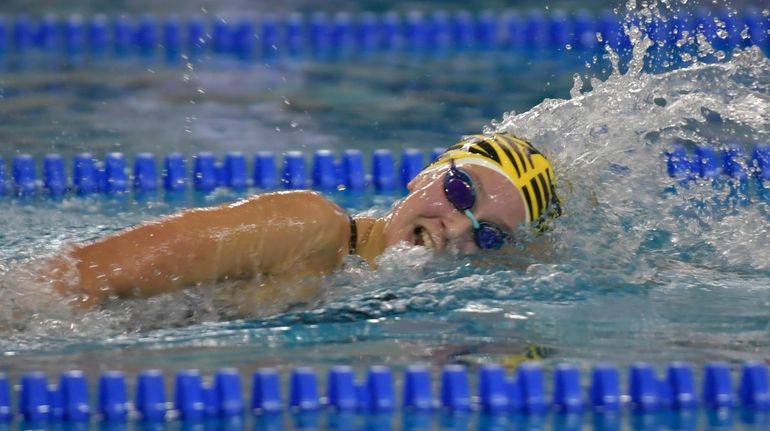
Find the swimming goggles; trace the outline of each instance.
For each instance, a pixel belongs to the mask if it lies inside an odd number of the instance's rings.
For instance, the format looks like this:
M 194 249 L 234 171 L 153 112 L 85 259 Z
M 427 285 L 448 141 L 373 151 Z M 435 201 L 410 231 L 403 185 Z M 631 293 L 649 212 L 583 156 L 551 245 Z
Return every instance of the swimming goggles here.
M 450 160 L 450 168 L 445 177 L 444 182 L 444 190 L 447 200 L 458 210 L 467 216 L 472 222 L 474 233 L 474 241 L 479 248 L 484 249 L 499 249 L 511 237 L 506 232 L 493 223 L 485 221 L 479 221 L 473 214 L 471 210 L 475 204 L 475 189 L 471 177 L 465 172 L 456 168 L 454 160 Z

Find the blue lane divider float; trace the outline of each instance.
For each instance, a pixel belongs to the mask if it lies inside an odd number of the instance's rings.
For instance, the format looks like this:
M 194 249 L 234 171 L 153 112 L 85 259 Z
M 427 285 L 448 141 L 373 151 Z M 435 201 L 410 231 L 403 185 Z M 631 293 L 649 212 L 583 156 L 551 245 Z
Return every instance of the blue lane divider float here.
M 592 374 L 591 385 L 589 391 L 590 402 L 599 409 L 606 412 L 611 412 L 619 410 L 621 405 L 621 399 L 619 370 L 615 367 L 609 364 L 598 364 L 592 370 Z
M 437 147 L 428 154 L 418 149 L 404 149 L 398 157 L 389 149 L 374 150 L 369 158 L 369 172 L 364 153 L 356 149 L 344 150 L 338 159 L 331 150 L 316 150 L 309 161 L 313 165 L 309 171 L 307 155 L 300 151 L 288 151 L 281 156 L 265 151 L 259 152 L 250 159 L 242 152 L 229 152 L 220 160 L 213 152 L 201 152 L 193 156 L 190 162 L 181 153 L 171 153 L 159 160 L 150 153 L 138 153 L 131 162 L 122 153 L 109 153 L 102 162 L 89 153 L 81 153 L 73 156 L 69 177 L 66 160 L 58 154 L 44 155 L 41 167 L 37 166 L 35 158 L 27 154 L 18 154 L 11 159 L 10 175 L 7 179 L 5 159 L 0 155 L 0 196 L 16 196 L 25 197 L 43 194 L 57 199 L 68 194 L 89 195 L 97 193 L 116 194 L 131 192 L 148 195 L 162 191 L 173 194 L 183 193 L 190 189 L 205 193 L 224 187 L 240 194 L 250 188 L 262 190 L 291 189 L 312 189 L 320 191 L 346 190 L 352 192 L 359 192 L 371 187 L 378 193 L 401 193 L 412 178 L 431 161 L 440 155 L 443 149 Z M 755 145 L 749 153 L 736 144 L 719 151 L 709 146 L 697 146 L 691 152 L 678 145 L 665 153 L 668 175 L 683 181 L 702 179 L 715 181 L 721 178 L 737 181 L 744 189 L 753 177 L 763 194 L 770 187 L 770 144 Z
M 128 404 L 126 384 L 125 378 L 123 373 L 119 371 L 108 371 L 101 374 L 99 378 L 98 389 L 99 395 L 97 405 L 97 410 L 101 413 L 102 417 L 105 421 L 122 421 L 127 419 L 128 410 Z M 178 409 L 184 408 L 184 404 L 178 402 L 176 405 Z
M 31 196 L 42 194 L 58 199 L 68 194 L 87 195 L 98 193 L 117 194 L 131 192 L 147 195 L 163 190 L 175 194 L 191 189 L 206 193 L 222 187 L 241 193 L 251 187 L 262 190 L 289 189 L 312 189 L 322 191 L 346 190 L 353 192 L 361 192 L 372 186 L 376 191 L 385 193 L 400 192 L 406 185 L 425 165 L 428 160 L 421 150 L 405 149 L 398 162 L 390 149 L 375 150 L 371 156 L 371 173 L 367 172 L 365 156 L 359 149 L 344 150 L 339 160 L 331 150 L 317 150 L 312 157 L 312 170 L 308 173 L 306 155 L 300 151 L 289 151 L 283 154 L 281 160 L 272 152 L 259 152 L 249 161 L 246 155 L 240 152 L 229 152 L 220 160 L 213 152 L 201 152 L 193 156 L 190 164 L 181 153 L 170 153 L 160 161 L 151 153 L 138 153 L 131 162 L 121 153 L 108 153 L 102 162 L 89 153 L 80 153 L 73 157 L 69 176 L 66 162 L 60 154 L 45 154 L 41 167 L 37 167 L 35 158 L 27 154 L 18 154 L 11 159 L 11 177 L 6 179 L 4 159 L 0 156 L 0 195 Z M 435 158 L 442 150 L 433 150 L 431 157 Z
M 140 372 L 137 378 L 136 392 L 135 396 L 134 407 L 143 420 L 153 422 L 165 420 L 166 410 L 166 398 L 163 374 L 158 370 L 145 370 Z
M 61 398 L 63 409 L 63 419 L 72 422 L 77 422 L 86 421 L 90 418 L 91 412 L 90 401 L 88 395 L 86 376 L 81 370 L 73 370 L 63 373 L 60 377 L 58 390 Z M 55 397 L 49 397 L 50 402 Z
M 593 14 L 584 10 L 569 12 L 562 10 L 544 12 L 540 10 L 466 11 L 447 12 L 439 10 L 430 12 L 412 11 L 403 14 L 391 11 L 378 14 L 367 12 L 355 15 L 344 11 L 333 14 L 318 12 L 307 15 L 294 13 L 281 17 L 269 14 L 255 19 L 215 16 L 204 18 L 197 16 L 185 18 L 147 14 L 108 17 L 103 15 L 82 18 L 77 15 L 64 17 L 20 15 L 0 21 L 0 51 L 23 55 L 32 51 L 61 52 L 68 56 L 115 54 L 120 57 L 132 53 L 146 57 L 162 50 L 170 60 L 182 53 L 193 56 L 207 52 L 220 55 L 233 55 L 243 59 L 306 54 L 320 56 L 393 50 L 429 53 L 446 51 L 483 50 L 502 48 L 548 50 L 564 49 L 593 50 L 608 44 L 617 50 L 627 48 L 631 45 L 623 31 L 620 17 L 608 10 Z M 770 18 L 754 7 L 736 13 L 723 9 L 700 9 L 692 16 L 680 14 L 650 23 L 649 32 L 654 41 L 675 41 L 685 31 L 692 35 L 698 29 L 710 44 L 719 50 L 756 45 L 767 49 L 770 44 Z
M 339 411 L 346 411 L 355 410 L 357 403 L 355 384 L 355 373 L 352 367 L 348 366 L 336 366 L 331 368 L 328 374 L 327 386 L 328 404 L 330 407 Z
M 743 145 L 731 144 L 718 150 L 712 147 L 704 145 L 698 145 L 691 149 L 678 145 L 673 147 L 665 153 L 667 171 L 669 176 L 676 179 L 680 185 L 686 186 L 692 181 L 706 181 L 717 187 L 721 184 L 726 186 L 732 196 L 737 198 L 743 203 L 747 202 L 752 192 L 756 192 L 758 199 L 765 200 L 770 197 L 770 144 L 761 144 L 753 146 L 748 152 Z
M 696 373 L 692 364 L 681 362 L 669 363 L 661 378 L 651 364 L 641 363 L 631 365 L 625 382 L 621 382 L 622 370 L 610 364 L 597 364 L 590 371 L 590 382 L 584 388 L 579 368 L 571 364 L 559 364 L 553 369 L 550 388 L 545 378 L 546 370 L 538 363 L 523 363 L 511 374 L 499 364 L 484 364 L 473 377 L 465 366 L 455 364 L 443 366 L 440 370 L 437 395 L 433 393 L 433 372 L 428 365 L 412 365 L 403 371 L 400 395 L 396 395 L 396 377 L 388 366 L 368 367 L 363 380 L 358 381 L 351 366 L 333 366 L 327 370 L 325 392 L 319 385 L 318 370 L 310 367 L 295 367 L 290 371 L 286 388 L 282 387 L 280 372 L 271 368 L 260 368 L 252 373 L 250 390 L 245 390 L 239 371 L 227 367 L 216 370 L 208 385 L 198 370 L 182 370 L 177 372 L 173 381 L 173 397 L 166 395 L 165 377 L 160 370 L 143 370 L 137 374 L 133 399 L 129 393 L 126 375 L 119 371 L 106 371 L 99 375 L 95 407 L 91 409 L 88 380 L 82 371 L 67 371 L 61 375 L 56 385 L 49 384 L 47 376 L 41 372 L 26 373 L 20 377 L 18 395 L 11 390 L 12 384 L 5 375 L 0 375 L 0 421 L 9 422 L 17 416 L 30 423 L 60 422 L 81 423 L 96 419 L 107 422 L 123 422 L 130 419 L 139 419 L 146 422 L 162 422 L 174 419 L 192 423 L 208 418 L 231 418 L 251 414 L 259 416 L 280 414 L 284 412 L 349 412 L 380 415 L 402 412 L 482 412 L 488 415 L 504 415 L 512 413 L 527 416 L 542 416 L 546 414 L 579 414 L 589 411 L 599 414 L 627 411 L 644 415 L 669 412 L 719 411 L 723 417 L 734 409 L 765 414 L 770 413 L 770 388 L 767 365 L 760 362 L 746 362 L 737 370 L 722 362 L 707 363 L 703 368 L 700 388 L 696 387 Z M 14 398 L 18 400 L 16 409 L 12 408 Z
M 403 408 L 419 411 L 428 411 L 434 408 L 434 403 L 431 385 L 431 371 L 428 366 L 419 364 L 407 366 L 404 372 L 403 385 Z
M 204 392 L 202 377 L 200 373 L 196 370 L 182 370 L 176 374 L 175 380 L 174 405 L 179 414 L 180 420 L 185 421 L 194 422 L 203 419 L 205 415 Z M 125 391 L 121 389 L 121 393 Z

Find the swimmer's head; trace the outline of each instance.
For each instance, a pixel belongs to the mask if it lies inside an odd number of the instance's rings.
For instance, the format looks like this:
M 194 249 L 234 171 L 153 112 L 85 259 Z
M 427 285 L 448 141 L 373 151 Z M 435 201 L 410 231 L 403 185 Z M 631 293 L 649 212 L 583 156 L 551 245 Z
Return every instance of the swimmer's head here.
M 409 193 L 395 205 L 384 219 L 383 235 L 385 247 L 402 243 L 441 250 L 451 248 L 463 252 L 473 252 L 479 249 L 497 248 L 513 237 L 518 226 L 532 223 L 539 231 L 545 228 L 547 220 L 560 214 L 559 204 L 555 193 L 553 169 L 548 159 L 525 141 L 505 133 L 470 136 L 451 146 L 432 163 L 420 172 L 408 185 Z
M 479 165 L 495 171 L 509 180 L 520 194 L 526 214 L 525 220 L 530 223 L 534 223 L 538 229 L 542 229 L 547 220 L 561 215 L 560 203 L 556 194 L 552 163 L 528 142 L 509 133 L 492 133 L 467 136 L 457 143 L 451 146 L 434 161 L 431 166 L 444 165 L 453 161 L 456 166 Z

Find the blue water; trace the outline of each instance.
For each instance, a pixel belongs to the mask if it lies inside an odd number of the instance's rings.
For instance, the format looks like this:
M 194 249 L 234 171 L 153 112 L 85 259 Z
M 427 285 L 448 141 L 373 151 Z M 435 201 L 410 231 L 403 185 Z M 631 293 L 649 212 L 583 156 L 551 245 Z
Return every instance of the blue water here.
M 284 370 L 296 365 L 352 364 L 361 367 L 382 362 L 398 367 L 415 362 L 476 364 L 495 361 L 514 366 L 534 344 L 545 363 L 568 361 L 584 366 L 605 360 L 621 365 L 641 360 L 661 364 L 671 360 L 738 362 L 769 359 L 770 261 L 769 206 L 753 191 L 747 204 L 730 198 L 730 184 L 695 181 L 683 186 L 666 175 L 663 153 L 674 144 L 739 145 L 749 152 L 753 145 L 770 142 L 770 62 L 757 48 L 731 53 L 724 62 L 699 64 L 655 76 L 641 69 L 644 41 L 638 40 L 639 53 L 617 71 L 602 52 L 584 56 L 568 52 L 532 55 L 470 52 L 438 59 L 383 55 L 343 62 L 286 59 L 267 64 L 226 64 L 213 60 L 187 68 L 159 63 L 103 64 L 93 68 L 11 70 L 0 75 L 0 151 L 7 159 L 17 152 L 73 154 L 87 149 L 100 157 L 111 151 L 193 154 L 201 150 L 244 152 L 358 148 L 368 152 L 377 148 L 429 150 L 485 128 L 515 130 L 554 157 L 565 213 L 552 230 L 516 255 L 496 254 L 480 257 L 435 256 L 419 248 L 402 248 L 384 255 L 376 272 L 354 260 L 324 281 L 326 293 L 313 304 L 279 313 L 237 319 L 204 288 L 146 300 L 120 301 L 81 315 L 57 304 L 56 298 L 21 280 L 28 259 L 58 250 L 67 243 L 86 241 L 191 205 L 205 205 L 239 198 L 230 192 L 178 202 L 68 197 L 63 201 L 2 199 L 0 207 L 4 227 L 0 234 L 0 281 L 4 294 L 0 368 L 14 377 L 28 370 L 126 370 L 236 367 L 247 371 L 266 364 Z M 383 213 L 397 196 L 335 194 L 331 197 L 353 212 Z

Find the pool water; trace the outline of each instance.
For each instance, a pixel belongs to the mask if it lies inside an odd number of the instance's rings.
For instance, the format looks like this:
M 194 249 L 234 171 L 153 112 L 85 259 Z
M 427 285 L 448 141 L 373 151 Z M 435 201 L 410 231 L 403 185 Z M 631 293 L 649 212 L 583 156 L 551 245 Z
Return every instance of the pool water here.
M 565 51 L 550 54 L 468 53 L 441 58 L 379 55 L 353 61 L 276 60 L 270 63 L 234 63 L 213 58 L 199 64 L 104 64 L 55 72 L 34 65 L 0 74 L 0 138 L 2 155 L 92 152 L 100 158 L 110 151 L 194 154 L 202 150 L 242 152 L 331 149 L 430 149 L 452 143 L 462 134 L 494 129 L 513 130 L 553 156 L 565 213 L 543 237 L 530 240 L 531 250 L 478 257 L 435 255 L 421 248 L 400 247 L 385 254 L 375 272 L 353 259 L 324 282 L 326 294 L 314 303 L 275 314 L 236 318 L 213 302 L 209 289 L 194 289 L 152 299 L 113 302 L 98 310 L 78 313 L 56 304 L 56 299 L 21 281 L 28 260 L 189 206 L 228 201 L 244 196 L 224 191 L 180 201 L 68 197 L 61 201 L 3 198 L 0 207 L 4 228 L 0 233 L 0 284 L 6 296 L 0 315 L 2 327 L 0 369 L 14 377 L 28 370 L 121 370 L 197 368 L 206 372 L 225 365 L 249 371 L 259 366 L 352 364 L 360 367 L 384 363 L 397 368 L 414 362 L 478 364 L 491 361 L 514 365 L 528 357 L 587 366 L 603 360 L 623 366 L 639 360 L 660 364 L 673 360 L 737 362 L 770 359 L 770 261 L 769 204 L 752 184 L 747 199 L 734 198 L 732 182 L 680 181 L 667 177 L 664 153 L 674 145 L 738 145 L 749 154 L 754 145 L 770 142 L 770 62 L 758 48 L 734 52 L 725 62 L 700 64 L 662 74 L 651 74 L 631 65 L 618 70 L 600 53 L 583 56 Z M 350 211 L 382 214 L 399 195 L 333 193 L 328 195 Z M 640 60 L 646 46 L 640 38 L 634 59 Z M 26 312 L 21 317 L 12 310 L 20 303 Z

